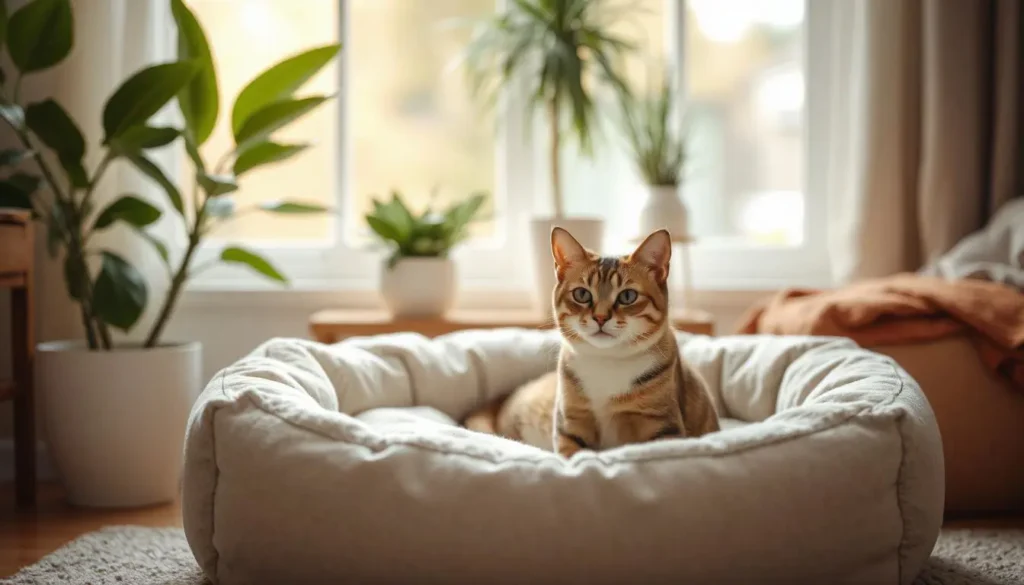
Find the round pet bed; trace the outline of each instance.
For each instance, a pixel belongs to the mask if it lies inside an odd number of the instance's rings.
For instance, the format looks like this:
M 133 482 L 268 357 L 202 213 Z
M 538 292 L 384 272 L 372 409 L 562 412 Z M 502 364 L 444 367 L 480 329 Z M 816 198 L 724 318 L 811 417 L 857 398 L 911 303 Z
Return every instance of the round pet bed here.
M 461 332 L 430 340 L 414 333 L 355 339 L 331 346 L 300 340 L 274 339 L 216 375 L 192 410 L 185 450 L 183 517 L 189 544 L 204 571 L 214 584 L 415 583 L 547 583 L 596 585 L 606 583 L 911 583 L 936 542 L 943 511 L 943 451 L 932 411 L 915 382 L 889 358 L 834 338 L 748 336 L 716 338 L 679 334 L 683 353 L 708 381 L 720 413 L 729 420 L 722 431 L 698 439 L 668 440 L 564 458 L 537 448 L 451 425 L 477 406 L 553 368 L 559 343 L 553 332 L 509 329 Z

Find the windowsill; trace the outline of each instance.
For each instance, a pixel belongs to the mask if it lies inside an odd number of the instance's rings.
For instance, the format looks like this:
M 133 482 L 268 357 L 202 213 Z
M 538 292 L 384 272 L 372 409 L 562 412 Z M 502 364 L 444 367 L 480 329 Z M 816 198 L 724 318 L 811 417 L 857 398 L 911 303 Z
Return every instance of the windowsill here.
M 181 305 L 182 309 L 197 308 L 249 309 L 257 308 L 263 311 L 285 310 L 356 309 L 384 309 L 377 287 L 364 283 L 322 281 L 315 283 L 297 283 L 289 287 L 254 286 L 250 283 L 233 283 L 229 285 L 216 285 L 212 283 L 192 286 L 182 296 Z M 501 289 L 468 287 L 459 291 L 455 308 L 466 310 L 501 310 L 516 311 L 533 309 L 533 291 L 529 289 Z M 694 308 L 706 310 L 732 310 L 745 309 L 755 302 L 777 291 L 780 287 L 752 287 L 746 288 L 712 289 L 693 289 L 692 296 Z M 681 291 L 674 289 L 672 294 L 676 299 Z

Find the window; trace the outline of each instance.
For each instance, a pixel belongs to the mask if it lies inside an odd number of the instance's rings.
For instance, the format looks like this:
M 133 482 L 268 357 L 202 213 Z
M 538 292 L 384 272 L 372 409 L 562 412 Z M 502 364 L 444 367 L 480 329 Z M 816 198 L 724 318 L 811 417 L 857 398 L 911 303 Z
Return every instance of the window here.
M 295 125 L 287 139 L 315 142 L 317 147 L 287 163 L 250 174 L 241 185 L 241 197 L 250 203 L 286 194 L 337 205 L 341 216 L 313 218 L 249 217 L 235 221 L 223 235 L 260 247 L 301 285 L 374 289 L 382 255 L 373 249 L 362 219 L 373 196 L 387 196 L 396 188 L 417 208 L 484 190 L 492 194 L 474 239 L 456 252 L 463 289 L 528 290 L 531 276 L 527 220 L 547 206 L 545 151 L 543 127 L 526 134 L 514 106 L 505 131 L 497 131 L 469 96 L 462 74 L 449 66 L 468 38 L 468 30 L 444 26 L 452 19 L 482 17 L 494 11 L 501 0 L 187 0 L 208 30 L 226 102 L 259 70 L 293 52 L 343 38 L 342 59 L 313 80 L 307 92 L 339 93 L 338 101 Z M 814 117 L 827 89 L 824 51 L 811 51 L 810 44 L 824 44 L 827 3 L 803 0 L 637 0 L 637 10 L 614 25 L 625 35 L 639 40 L 647 58 L 631 58 L 627 74 L 639 87 L 668 60 L 677 65 L 683 79 L 692 150 L 683 194 L 691 213 L 695 283 L 698 288 L 759 288 L 821 283 L 828 278 L 821 223 L 824 202 L 815 169 L 823 165 L 809 144 L 824 137 Z M 581 159 L 569 142 L 563 156 L 568 212 L 596 214 L 606 219 L 606 249 L 617 252 L 633 245 L 635 224 L 646 193 L 609 121 L 594 159 Z M 224 267 L 200 281 L 200 286 L 248 286 L 243 272 Z M 220 126 L 207 147 L 222 153 L 230 141 L 227 129 Z
M 230 125 L 230 109 L 234 99 L 249 81 L 272 64 L 300 51 L 338 41 L 339 6 L 336 0 L 304 0 L 300 3 L 275 0 L 189 0 L 188 4 L 205 27 L 216 61 L 222 107 L 214 133 L 202 149 L 206 160 L 216 160 L 234 146 Z M 284 142 L 311 142 L 318 146 L 279 165 L 257 169 L 241 178 L 236 199 L 239 208 L 282 197 L 285 192 L 290 197 L 333 206 L 337 187 L 336 143 L 340 114 L 339 108 L 324 106 L 292 125 L 278 136 Z M 220 237 L 262 242 L 266 245 L 295 244 L 302 241 L 308 245 L 325 244 L 333 239 L 336 224 L 330 216 L 307 217 L 269 216 L 262 214 L 246 214 L 224 224 L 216 234 Z M 304 87 L 303 93 L 329 95 L 338 92 L 338 67 L 332 63 Z M 181 177 L 182 184 L 190 184 L 190 176 Z M 189 174 L 192 169 L 186 166 L 182 171 Z

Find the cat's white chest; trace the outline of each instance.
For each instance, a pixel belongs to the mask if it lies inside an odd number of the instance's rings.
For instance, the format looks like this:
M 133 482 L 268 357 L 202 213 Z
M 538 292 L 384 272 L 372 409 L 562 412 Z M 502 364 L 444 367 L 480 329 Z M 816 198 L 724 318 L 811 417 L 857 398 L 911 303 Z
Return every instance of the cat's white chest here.
M 614 397 L 629 392 L 632 388 L 633 382 L 655 365 L 655 358 L 646 352 L 638 356 L 626 359 L 607 359 L 593 358 L 579 359 L 572 365 L 573 371 L 579 379 L 584 393 L 590 400 L 594 408 L 598 409 Z

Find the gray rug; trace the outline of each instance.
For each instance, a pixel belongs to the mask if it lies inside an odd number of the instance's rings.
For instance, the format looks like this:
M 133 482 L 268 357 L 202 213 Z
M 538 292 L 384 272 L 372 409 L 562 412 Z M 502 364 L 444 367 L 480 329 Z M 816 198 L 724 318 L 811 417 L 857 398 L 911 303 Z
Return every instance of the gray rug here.
M 12 585 L 206 585 L 180 528 L 150 528 L 130 527 L 110 527 L 80 537 L 9 579 L 0 582 Z M 943 531 L 928 565 L 916 581 L 916 585 L 1024 585 L 1024 531 L 1018 530 Z

